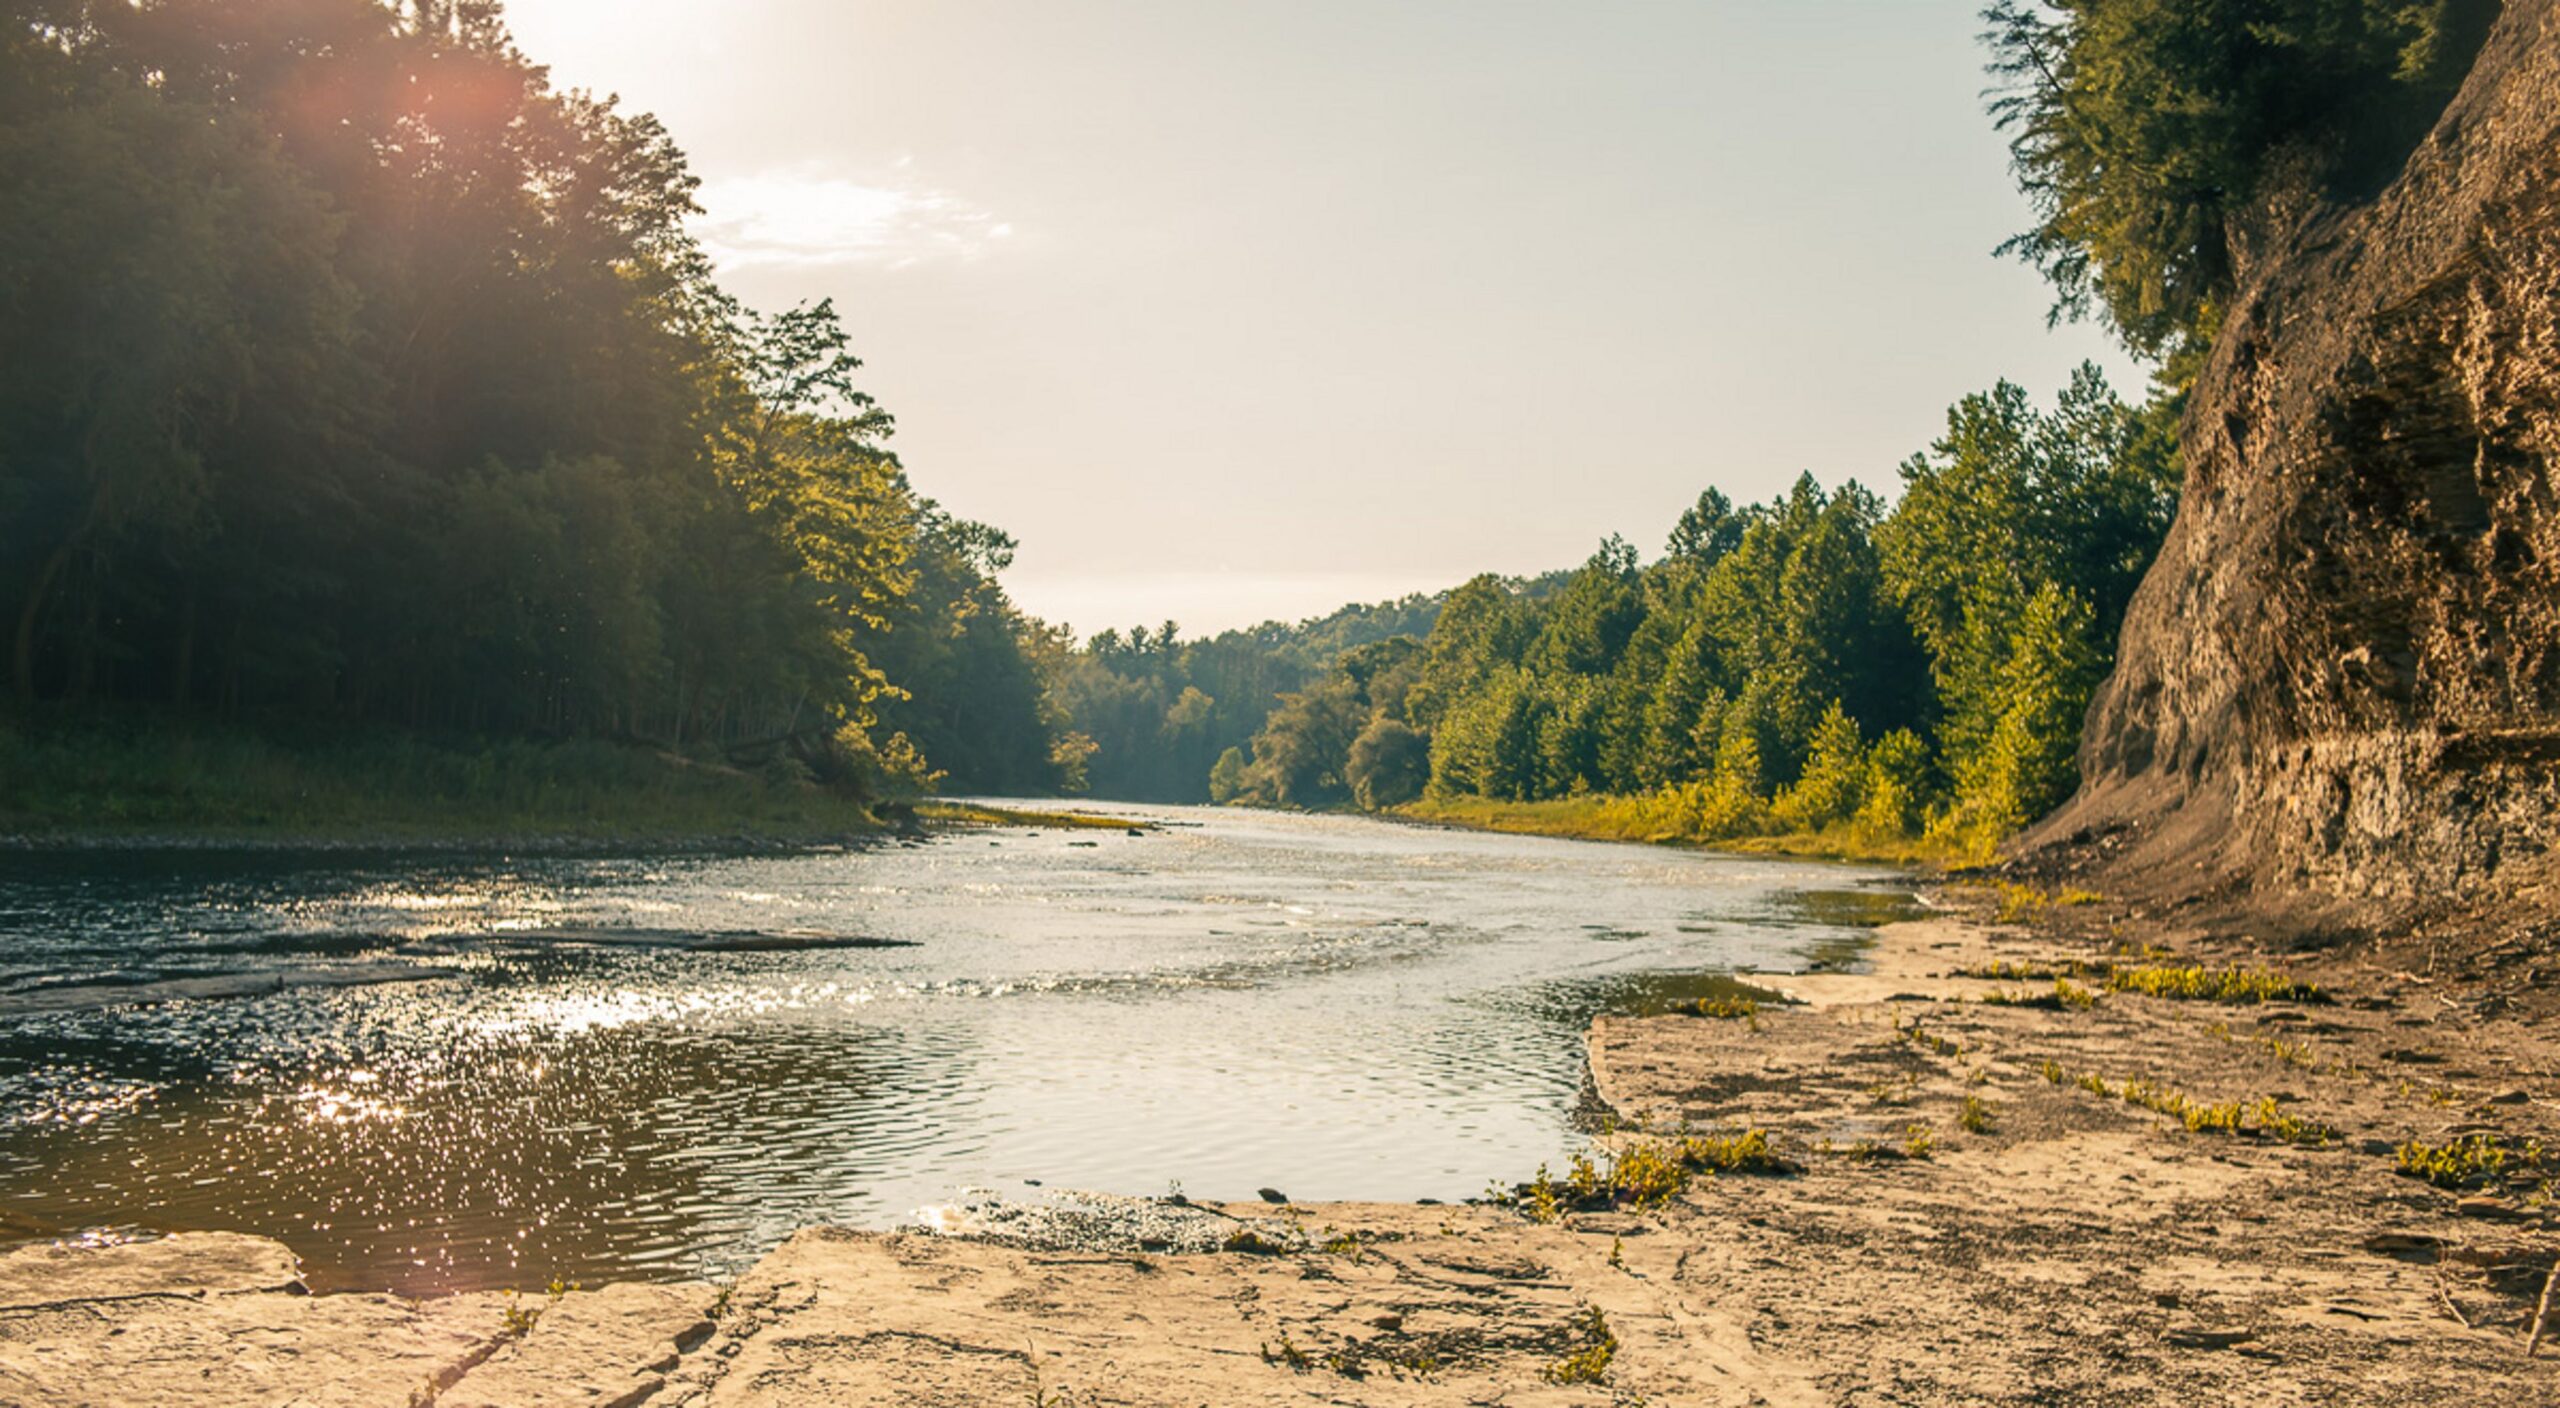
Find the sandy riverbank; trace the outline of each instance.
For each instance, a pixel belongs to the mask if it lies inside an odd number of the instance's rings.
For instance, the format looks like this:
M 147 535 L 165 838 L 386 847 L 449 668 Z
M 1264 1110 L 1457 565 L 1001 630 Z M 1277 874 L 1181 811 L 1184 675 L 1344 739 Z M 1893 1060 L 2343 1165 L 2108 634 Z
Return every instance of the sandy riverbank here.
M 2560 1346 L 2528 1362 L 2523 1345 L 2560 1233 L 2527 1147 L 2560 1143 L 2560 1051 L 2545 1018 L 2345 955 L 2289 970 L 2326 988 L 2329 1001 L 2224 1004 L 2105 991 L 2096 963 L 2132 964 L 2099 905 L 2032 931 L 1954 916 L 1884 929 L 1869 973 L 1770 978 L 1797 1002 L 1743 1017 L 1602 1018 L 1590 1037 L 1592 1075 L 1623 1153 L 1675 1150 L 1678 1133 L 1764 1129 L 1790 1174 L 1697 1173 L 1659 1205 L 1595 1207 L 1539 1222 L 1531 1206 L 1338 1205 L 1193 1209 L 1186 1217 L 1253 1233 L 1234 1252 L 1154 1252 L 1078 1232 L 1070 1248 L 920 1235 L 804 1231 L 731 1286 L 625 1286 L 524 1299 L 293 1295 L 291 1257 L 272 1242 L 208 1235 L 106 1250 L 28 1249 L 0 1260 L 0 1403 L 59 1404 L 1437 1404 L 2438 1403 L 2560 1400 Z M 2404 1145 L 2480 1147 L 2498 1137 L 2506 1166 L 2454 1189 L 2400 1171 Z M 1984 1003 L 1992 993 L 2054 998 L 2053 980 L 1969 977 L 1996 964 L 2081 974 L 2052 1006 Z M 2190 934 L 2148 937 L 2206 965 L 2261 961 Z

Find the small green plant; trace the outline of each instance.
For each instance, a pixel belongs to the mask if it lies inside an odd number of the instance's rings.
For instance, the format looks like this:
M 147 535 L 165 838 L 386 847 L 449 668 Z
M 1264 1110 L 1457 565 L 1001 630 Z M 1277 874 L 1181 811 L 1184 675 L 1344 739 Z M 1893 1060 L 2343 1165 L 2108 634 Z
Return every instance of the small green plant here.
M 1342 1256 L 1356 1263 L 1360 1262 L 1365 1254 L 1365 1245 L 1355 1233 L 1347 1231 L 1338 1233 L 1322 1243 L 1321 1250 L 1328 1254 Z
M 1996 1117 L 1994 1106 L 1977 1096 L 1967 1095 L 1962 1102 L 1958 1117 L 1959 1124 L 1966 1132 L 1979 1135 L 1988 1133 L 1992 1130 Z
M 2116 1094 L 2101 1075 L 2093 1072 L 2083 1074 L 2077 1078 L 2076 1084 L 2083 1090 L 2103 1098 L 2114 1098 Z
M 2054 977 L 2051 992 L 2034 994 L 2004 990 L 1996 990 L 1983 996 L 1981 1001 L 1990 1005 L 2059 1010 L 2087 1010 L 2095 1007 L 2099 999 L 2097 992 L 2075 985 L 2062 977 Z
M 1665 1205 L 1687 1187 L 1689 1172 L 1676 1152 L 1666 1152 L 1661 1145 L 1647 1142 L 1613 1156 L 1604 1181 L 1605 1195 L 1611 1201 L 1628 1201 L 1641 1210 Z
M 1743 1021 L 1752 1029 L 1757 1031 L 1759 1004 L 1749 997 L 1708 997 L 1699 999 L 1692 1004 L 1691 1010 L 1694 1015 L 1711 1019 Z
M 2058 968 L 2041 964 L 2017 963 L 2001 960 L 1987 964 L 1962 967 L 1953 970 L 1956 977 L 2006 981 L 2043 982 L 2066 976 L 2078 976 L 2081 970 L 2078 963 L 2066 963 Z
M 2319 1122 L 2300 1119 L 2283 1110 L 2275 1096 L 2267 1096 L 2260 1100 L 2253 1113 L 2258 1133 L 2292 1144 L 2309 1147 L 2325 1147 L 2335 1136 L 2335 1132 Z
M 1284 1365 L 1295 1372 L 1304 1373 L 1310 1369 L 1312 1361 L 1308 1355 L 1291 1340 L 1284 1328 L 1278 1332 L 1277 1344 L 1266 1342 L 1261 1345 L 1261 1356 L 1264 1362 Z
M 2066 1076 L 2063 1068 L 2055 1061 L 2048 1059 L 2040 1063 L 2039 1073 L 2048 1084 L 2058 1085 L 2064 1083 Z
M 1379 1360 L 1400 1373 L 1410 1373 L 1416 1376 L 1427 1378 L 1437 1373 L 1441 1367 L 1440 1361 L 1434 1356 L 1426 1352 L 1416 1350 L 1402 1356 L 1389 1351 L 1378 1355 Z
M 1254 1228 L 1244 1227 L 1230 1233 L 1222 1245 L 1224 1251 L 1235 1253 L 1265 1256 L 1283 1255 L 1289 1250 L 1287 1246 Z
M 1613 1269 L 1623 1269 L 1624 1264 L 1623 1253 L 1623 1235 L 1613 1236 L 1613 1241 L 1605 1263 Z
M 544 1300 L 539 1304 L 527 1304 L 517 1292 L 509 1291 L 501 1308 L 502 1321 L 505 1333 L 511 1337 L 521 1338 L 531 1332 L 547 1309 L 556 1304 L 574 1287 L 555 1277 L 547 1288 Z
M 1764 1130 L 1753 1128 L 1728 1136 L 1685 1136 L 1678 1142 L 1677 1155 L 1679 1162 L 1689 1167 L 1721 1173 L 1778 1174 L 1792 1172 L 1795 1167 L 1773 1151 L 1768 1135 Z
M 2053 896 L 2035 887 L 2005 882 L 1994 882 L 1994 889 L 1999 901 L 1995 922 L 2012 922 L 2041 912 L 2052 905 Z
M 1581 1348 L 1542 1369 L 1542 1377 L 1555 1384 L 1597 1384 L 1605 1382 L 1609 1367 L 1620 1345 L 1600 1308 L 1595 1305 L 1587 1305 L 1569 1324 L 1569 1328 L 1581 1341 Z
M 2317 1063 L 2311 1047 L 2307 1042 L 2289 1042 L 2277 1037 L 2269 1036 L 2256 1039 L 2256 1045 L 2284 1064 L 2304 1069 L 2313 1069 Z
M 2242 1131 L 2243 1107 L 2238 1101 L 2208 1105 L 2189 1103 L 2180 1116 L 2189 1132 L 2211 1132 L 2238 1134 Z
M 2538 1143 L 2529 1143 L 2522 1149 L 2511 1149 L 2499 1135 L 2482 1133 L 2459 1138 L 2445 1145 L 2431 1145 L 2413 1138 L 2398 1148 L 2398 1171 L 2446 1189 L 2455 1190 L 2496 1180 L 2505 1174 L 2510 1164 L 2540 1168 L 2543 1154 Z
M 2171 1000 L 2202 1001 L 2237 1004 L 2276 1001 L 2320 1001 L 2324 997 L 2316 986 L 2267 970 L 2247 968 L 2212 969 L 2201 966 L 2148 966 L 2118 969 L 2109 974 L 2108 987 L 2113 991 L 2134 993 Z
M 1923 1161 L 1931 1157 L 1935 1144 L 1935 1134 L 1926 1124 L 1914 1123 L 1906 1128 L 1903 1149 L 1904 1158 Z
M 1546 1166 L 1541 1164 L 1535 1177 L 1525 1191 L 1525 1210 L 1532 1221 L 1543 1224 L 1554 1223 L 1560 1218 L 1564 1201 L 1561 1191 L 1550 1176 Z

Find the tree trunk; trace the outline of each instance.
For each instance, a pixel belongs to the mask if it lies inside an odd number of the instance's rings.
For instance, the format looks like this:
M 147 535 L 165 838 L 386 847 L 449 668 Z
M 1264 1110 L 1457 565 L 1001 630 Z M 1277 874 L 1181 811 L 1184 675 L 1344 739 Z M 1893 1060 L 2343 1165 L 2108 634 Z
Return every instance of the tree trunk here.
M 64 542 L 48 559 L 37 573 L 21 611 L 15 634 L 13 653 L 13 677 L 16 694 L 22 703 L 31 704 L 36 700 L 35 664 L 36 640 L 52 586 L 73 555 L 76 543 Z

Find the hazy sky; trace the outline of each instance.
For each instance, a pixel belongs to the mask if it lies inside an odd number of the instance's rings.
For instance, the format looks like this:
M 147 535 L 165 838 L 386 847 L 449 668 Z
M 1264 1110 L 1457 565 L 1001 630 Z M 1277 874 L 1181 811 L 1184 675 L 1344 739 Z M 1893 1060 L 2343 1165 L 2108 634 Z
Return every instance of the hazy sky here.
M 1017 0 L 509 0 L 519 41 L 565 85 L 615 92 L 666 121 L 704 179 L 702 229 L 732 290 L 764 307 L 833 295 L 921 490 L 1022 539 L 1009 587 L 1030 611 L 1083 629 L 1173 618 L 1195 633 L 1452 584 L 1483 569 L 1523 574 L 1576 563 L 1613 530 L 1655 554 L 1678 511 L 1711 483 L 1742 501 L 1774 495 L 1803 470 L 1892 492 L 1897 464 L 1936 435 L 1947 403 L 2004 375 L 2046 396 L 2081 358 L 2097 356 L 2128 392 L 2139 378 L 2092 327 L 2045 330 L 2046 292 L 2030 270 L 1990 254 L 2026 217 L 1980 102 L 1979 0 L 1699 0 L 1653 3 L 1472 0 Z

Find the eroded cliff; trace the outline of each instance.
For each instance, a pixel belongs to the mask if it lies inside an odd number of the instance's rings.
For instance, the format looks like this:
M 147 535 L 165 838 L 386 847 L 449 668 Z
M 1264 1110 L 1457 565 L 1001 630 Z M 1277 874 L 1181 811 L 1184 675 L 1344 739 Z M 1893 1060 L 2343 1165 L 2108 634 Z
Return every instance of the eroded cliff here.
M 2310 924 L 2384 925 L 2443 908 L 2519 899 L 2546 909 L 2560 810 L 2560 230 L 2560 0 L 2511 0 L 2463 87 L 2396 181 L 2368 205 L 2311 210 L 2263 248 L 2199 378 L 2183 433 L 2189 477 L 2175 526 L 2130 609 L 2117 666 L 2090 711 L 2077 796 L 2025 839 L 2030 851 L 2074 857 L 2128 893 L 2207 902 Z

